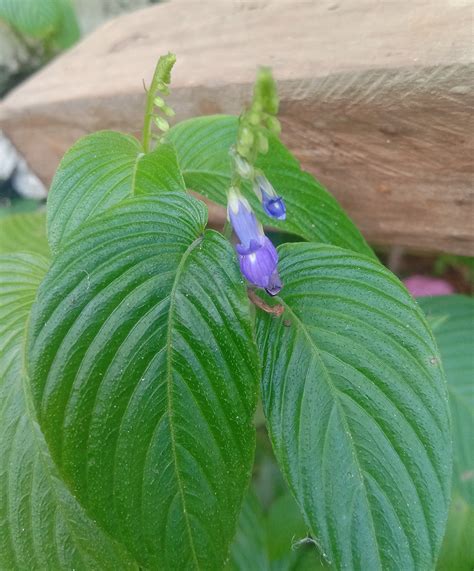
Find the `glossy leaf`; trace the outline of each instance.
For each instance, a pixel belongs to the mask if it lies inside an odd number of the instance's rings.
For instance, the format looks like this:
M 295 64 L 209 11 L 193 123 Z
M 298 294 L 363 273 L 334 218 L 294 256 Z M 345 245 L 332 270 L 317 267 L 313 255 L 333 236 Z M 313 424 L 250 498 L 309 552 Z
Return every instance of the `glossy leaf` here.
M 358 230 L 339 205 L 333 196 L 307 172 L 302 171 L 297 161 L 278 139 L 270 135 L 269 151 L 266 155 L 262 155 L 258 164 L 279 194 L 284 197 L 287 207 L 287 221 L 280 221 L 269 218 L 263 211 L 253 192 L 248 187 L 246 194 L 252 204 L 257 215 L 263 223 L 300 236 L 309 241 L 323 242 L 343 247 L 372 256 L 372 251 Z M 226 205 L 226 194 L 231 182 L 231 177 L 229 149 L 236 142 L 238 123 L 238 118 L 233 116 L 218 115 L 192 119 L 178 124 L 170 130 L 166 140 L 172 141 L 175 146 L 179 162 L 187 187 L 222 205 Z
M 445 571 L 471 571 L 474 567 L 474 545 L 472 539 L 474 524 L 474 449 L 473 445 L 474 423 L 474 299 L 461 295 L 452 295 L 429 298 L 419 298 L 418 301 L 432 324 L 433 329 L 440 351 L 447 379 L 453 427 L 454 457 L 453 496 L 448 519 L 447 528 L 437 569 Z
M 91 217 L 102 212 L 126 198 L 138 194 L 150 194 L 164 191 L 185 190 L 184 183 L 177 165 L 176 155 L 171 145 L 161 145 L 153 152 L 145 155 L 140 144 L 134 137 L 111 131 L 102 131 L 84 137 L 74 144 L 63 157 L 53 180 L 48 199 L 48 238 L 52 251 L 56 253 L 59 247 L 80 224 Z
M 418 302 L 430 320 L 437 320 L 437 324 L 433 325 L 434 332 L 440 351 L 447 380 L 453 425 L 454 455 L 454 476 L 453 483 L 454 487 L 474 509 L 474 448 L 473 444 L 474 426 L 474 299 L 466 296 L 456 295 L 428 298 L 419 298 Z
M 60 21 L 51 39 L 51 41 L 55 49 L 59 51 L 65 50 L 75 44 L 80 38 L 80 31 L 72 0 L 56 0 L 56 2 L 60 11 Z
M 310 244 L 293 244 L 280 247 L 280 272 L 284 285 L 281 294 L 274 302 L 284 304 L 285 311 L 279 319 L 259 312 L 258 336 L 263 362 L 263 402 L 277 458 L 311 530 L 329 560 L 336 568 L 380 570 L 397 569 L 428 569 L 434 566 L 444 531 L 450 494 L 451 442 L 447 394 L 438 351 L 423 315 L 406 290 L 390 272 L 368 258 L 334 247 Z
M 45 259 L 28 254 L 0 256 L 0 569 L 47 570 L 133 569 L 137 568 L 124 550 L 116 545 L 92 522 L 58 478 L 28 399 L 28 386 L 25 382 L 23 363 L 24 332 L 30 309 L 35 297 L 37 288 L 48 268 Z
M 255 431 L 251 423 L 256 401 L 258 370 L 246 292 L 230 244 L 214 231 L 205 231 L 206 211 L 204 204 L 181 193 L 166 193 L 157 197 L 129 199 L 83 225 L 62 248 L 40 288 L 31 320 L 29 350 L 32 387 L 39 420 L 56 463 L 63 477 L 93 519 L 128 547 L 143 567 L 173 569 L 221 569 L 228 552 L 253 459 Z
M 33 212 L 8 215 L 0 218 L 0 254 L 19 252 L 27 252 L 40 254 L 45 257 L 50 257 L 49 248 L 46 235 L 46 214 L 43 210 Z
M 61 16 L 61 10 L 57 0 L 0 0 L 0 18 L 6 21 L 20 33 L 37 38 L 44 38 L 53 32 L 60 22 Z

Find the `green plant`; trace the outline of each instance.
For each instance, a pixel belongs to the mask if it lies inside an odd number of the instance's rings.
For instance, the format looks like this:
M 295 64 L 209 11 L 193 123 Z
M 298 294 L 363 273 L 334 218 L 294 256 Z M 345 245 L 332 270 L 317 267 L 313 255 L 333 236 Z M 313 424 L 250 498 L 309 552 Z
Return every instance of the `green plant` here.
M 0 0 L 0 20 L 4 21 L 25 40 L 38 40 L 44 45 L 47 54 L 66 49 L 75 43 L 79 38 L 80 33 L 74 10 L 70 0 Z
M 278 98 L 269 70 L 259 72 L 251 106 L 240 117 L 218 116 L 191 119 L 170 128 L 164 116 L 174 113 L 162 98 L 168 94 L 173 55 L 160 59 L 147 98 L 143 142 L 118 132 L 97 132 L 78 141 L 64 156 L 53 182 L 47 204 L 48 255 L 8 254 L 2 258 L 0 291 L 2 400 L 0 472 L 1 562 L 6 568 L 71 568 L 222 569 L 226 563 L 252 469 L 255 447 L 254 416 L 259 393 L 275 456 L 303 520 L 296 525 L 312 555 L 338 569 L 431 569 L 437 560 L 448 513 L 452 471 L 450 415 L 441 359 L 425 316 L 397 278 L 383 267 L 335 199 L 301 167 L 278 138 Z M 251 496 L 246 500 L 229 566 L 244 561 L 245 523 L 264 519 Z M 208 228 L 205 204 L 187 194 L 188 188 L 227 208 L 229 221 L 222 234 Z M 299 236 L 304 242 L 281 245 L 277 251 L 264 232 L 263 223 Z M 253 543 L 265 545 L 261 561 L 283 558 L 290 569 L 294 564 L 258 531 Z M 231 224 L 239 241 L 235 249 L 228 240 Z

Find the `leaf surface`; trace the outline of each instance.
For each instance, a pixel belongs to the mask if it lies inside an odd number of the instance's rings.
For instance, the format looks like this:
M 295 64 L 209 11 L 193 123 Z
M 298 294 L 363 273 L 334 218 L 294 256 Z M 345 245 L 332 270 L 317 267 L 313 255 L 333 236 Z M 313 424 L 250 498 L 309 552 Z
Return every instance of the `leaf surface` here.
M 129 548 L 143 567 L 187 569 L 221 569 L 228 552 L 253 460 L 255 433 L 252 420 L 256 400 L 258 368 L 247 297 L 231 245 L 214 231 L 205 231 L 206 206 L 182 193 L 165 193 L 158 197 L 131 198 L 82 225 L 61 249 L 40 288 L 31 321 L 29 351 L 33 393 L 39 420 L 60 473 L 94 520 Z
M 43 210 L 25 213 L 17 213 L 0 217 L 0 253 L 4 254 L 16 252 L 26 252 L 35 253 L 48 258 L 50 253 L 46 235 L 46 214 Z
M 61 18 L 61 10 L 57 0 L 30 0 L 0 0 L 0 18 L 7 22 L 18 31 L 23 34 L 37 38 L 43 38 L 52 33 L 58 24 Z
M 447 528 L 437 569 L 442 570 L 471 571 L 474 567 L 474 545 L 472 541 L 472 534 L 474 527 L 474 449 L 473 445 L 474 425 L 474 299 L 463 295 L 452 295 L 417 299 L 433 326 L 433 329 L 440 351 L 447 379 L 453 427 L 454 453 L 453 488 L 453 497 L 448 519 Z
M 137 569 L 124 550 L 112 542 L 85 514 L 83 510 L 61 482 L 52 463 L 43 437 L 37 425 L 31 404 L 28 400 L 28 386 L 25 380 L 22 362 L 25 326 L 38 286 L 47 270 L 45 259 L 29 254 L 17 254 L 0 256 L 0 568 L 25 570 L 52 569 L 56 570 Z
M 48 197 L 48 238 L 52 250 L 55 254 L 62 243 L 82 222 L 104 211 L 128 197 L 138 194 L 151 194 L 166 191 L 185 190 L 184 183 L 178 167 L 175 153 L 172 146 L 168 144 L 160 145 L 155 151 L 144 155 L 141 145 L 134 137 L 113 131 L 101 131 L 81 138 L 65 154 L 54 177 Z
M 474 507 L 474 448 L 472 440 L 474 433 L 474 299 L 463 295 L 453 295 L 428 298 L 419 298 L 418 302 L 430 320 L 439 319 L 438 324 L 432 327 L 439 347 L 448 383 L 448 388 L 453 425 L 454 455 L 454 487 L 464 498 L 473 509 Z
M 423 315 L 402 284 L 387 270 L 367 257 L 329 246 L 309 244 L 293 244 L 280 247 L 280 271 L 284 287 L 275 301 L 285 306 L 285 313 L 278 320 L 259 312 L 258 334 L 263 366 L 263 402 L 277 458 L 308 524 L 327 557 L 337 569 L 426 569 L 434 567 L 444 530 L 450 494 L 451 452 L 450 424 L 446 390 L 438 351 Z

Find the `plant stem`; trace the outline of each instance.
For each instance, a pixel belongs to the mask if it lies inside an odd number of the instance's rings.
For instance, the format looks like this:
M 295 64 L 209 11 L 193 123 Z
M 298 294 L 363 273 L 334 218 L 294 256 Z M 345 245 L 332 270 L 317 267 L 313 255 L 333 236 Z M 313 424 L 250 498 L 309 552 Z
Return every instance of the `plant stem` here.
M 222 233 L 225 239 L 226 239 L 229 241 L 231 241 L 232 233 L 232 227 L 229 221 L 230 220 L 226 220 L 224 225 Z

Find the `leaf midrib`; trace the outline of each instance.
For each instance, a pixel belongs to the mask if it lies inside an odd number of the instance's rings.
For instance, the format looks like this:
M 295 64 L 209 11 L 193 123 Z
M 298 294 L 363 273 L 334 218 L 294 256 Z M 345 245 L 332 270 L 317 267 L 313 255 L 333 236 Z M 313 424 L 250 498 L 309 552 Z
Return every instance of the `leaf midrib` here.
M 367 507 L 371 517 L 371 524 L 374 542 L 377 547 L 377 556 L 379 564 L 379 569 L 383 568 L 381 561 L 380 549 L 376 534 L 372 511 L 367 495 L 367 491 L 365 483 L 365 479 L 362 467 L 359 462 L 357 454 L 353 442 L 352 434 L 344 411 L 337 395 L 337 390 L 332 381 L 331 377 L 318 348 L 306 327 L 302 321 L 285 301 L 281 298 L 277 296 L 276 300 L 283 305 L 297 323 L 319 361 L 324 372 L 324 378 L 332 396 L 335 404 L 334 405 L 338 409 L 346 434 L 350 435 L 349 443 L 354 461 L 362 486 Z
M 187 260 L 192 252 L 203 240 L 203 236 L 199 236 L 190 245 L 184 253 L 182 258 L 178 266 L 170 294 L 170 302 L 167 325 L 166 342 L 166 375 L 167 391 L 168 413 L 170 432 L 171 447 L 178 489 L 181 501 L 182 509 L 193 559 L 196 569 L 200 569 L 190 523 L 184 495 L 184 486 L 180 474 L 176 446 L 176 438 L 173 417 L 173 394 L 172 355 L 173 351 L 172 344 L 173 316 L 175 309 L 176 292 L 179 284 L 179 279 L 185 268 Z

